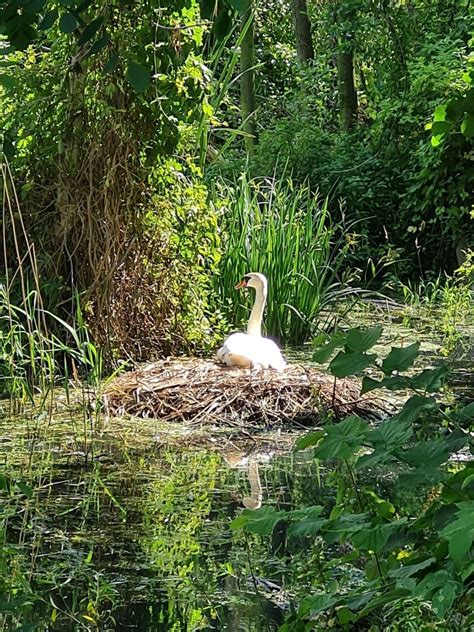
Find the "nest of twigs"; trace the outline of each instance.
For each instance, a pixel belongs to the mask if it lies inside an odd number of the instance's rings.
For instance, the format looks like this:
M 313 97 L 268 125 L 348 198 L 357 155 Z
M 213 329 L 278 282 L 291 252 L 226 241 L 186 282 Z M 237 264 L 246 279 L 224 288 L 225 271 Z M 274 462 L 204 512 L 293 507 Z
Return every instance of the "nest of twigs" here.
M 187 358 L 163 360 L 121 375 L 107 386 L 104 398 L 106 411 L 111 415 L 127 415 L 157 419 L 167 422 L 182 422 L 199 425 L 235 425 L 246 428 L 280 426 L 286 423 L 301 424 L 307 426 L 316 424 L 324 412 L 332 412 L 336 419 L 351 413 L 367 418 L 379 418 L 384 411 L 380 404 L 372 398 L 360 396 L 360 382 L 353 379 L 337 380 L 313 368 L 297 365 L 290 366 L 282 373 L 266 370 L 253 372 L 243 369 L 224 368 L 211 361 Z

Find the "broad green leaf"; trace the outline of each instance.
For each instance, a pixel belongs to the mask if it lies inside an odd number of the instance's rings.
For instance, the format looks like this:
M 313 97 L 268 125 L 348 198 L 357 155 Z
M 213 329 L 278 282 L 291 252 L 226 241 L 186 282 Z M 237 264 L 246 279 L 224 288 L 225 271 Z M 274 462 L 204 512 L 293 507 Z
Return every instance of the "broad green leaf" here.
M 440 390 L 443 386 L 449 370 L 443 365 L 436 368 L 423 370 L 421 373 L 408 380 L 410 386 L 418 390 L 425 390 L 428 392 L 435 392 Z
M 66 34 L 72 33 L 78 26 L 78 22 L 75 16 L 71 13 L 67 13 L 62 15 L 59 22 L 59 27 L 62 32 Z
M 398 483 L 401 488 L 410 490 L 411 489 L 416 489 L 425 484 L 437 485 L 447 478 L 447 473 L 437 467 L 428 467 L 425 465 L 401 474 L 398 478 Z
M 328 520 L 323 518 L 312 518 L 308 517 L 290 525 L 287 531 L 287 537 L 291 538 L 292 537 L 306 536 L 310 535 L 313 536 L 317 534 L 321 529 L 321 528 L 327 524 Z
M 446 107 L 446 117 L 451 121 L 456 121 L 460 116 L 464 114 L 465 110 L 464 108 L 465 100 L 462 96 L 458 98 L 454 99 L 449 102 Z
M 135 92 L 140 93 L 146 92 L 150 84 L 150 75 L 147 69 L 140 64 L 133 61 L 129 61 L 127 67 L 126 76 L 128 81 Z
M 457 503 L 458 511 L 452 521 L 441 530 L 441 535 L 449 542 L 449 554 L 457 566 L 466 560 L 474 539 L 474 501 L 465 501 L 467 502 Z
M 47 0 L 31 0 L 25 7 L 25 11 L 32 14 L 39 13 L 43 8 L 47 2 Z
M 387 543 L 389 538 L 399 530 L 408 520 L 404 518 L 387 524 L 377 524 L 369 528 L 363 529 L 351 535 L 351 540 L 356 547 L 377 553 L 381 552 Z
M 95 55 L 106 47 L 110 41 L 110 37 L 106 34 L 105 34 L 94 43 L 88 51 L 86 57 L 89 57 Z
M 474 135 L 474 114 L 468 114 L 462 122 L 461 125 L 461 131 L 465 137 L 473 137 Z
M 92 39 L 97 33 L 102 26 L 104 22 L 104 18 L 99 17 L 89 23 L 84 29 L 81 35 L 78 40 L 77 45 L 80 47 Z
M 434 573 L 428 574 L 417 586 L 413 592 L 414 596 L 420 597 L 426 600 L 431 600 L 434 609 L 438 615 L 443 618 L 446 613 L 450 608 L 456 596 L 463 590 L 463 586 L 452 578 L 446 570 L 441 570 Z
M 461 410 L 454 414 L 455 419 L 459 422 L 462 423 L 468 422 L 474 420 L 474 402 L 464 406 Z
M 4 74 L 0 74 L 0 85 L 6 89 L 6 90 L 10 90 L 14 88 L 17 84 L 17 81 L 15 77 L 10 75 Z
M 319 594 L 305 598 L 300 606 L 300 615 L 311 615 L 313 616 L 330 608 L 338 603 L 339 599 L 331 594 L 319 593 Z
M 448 581 L 436 592 L 432 595 L 432 605 L 434 610 L 441 619 L 444 619 L 445 615 L 450 609 L 455 599 L 463 588 L 460 583 L 453 581 Z
M 437 561 L 435 557 L 429 557 L 421 562 L 414 564 L 407 564 L 397 569 L 390 570 L 388 573 L 389 576 L 397 579 L 406 578 L 410 577 L 420 571 L 430 566 Z
M 277 523 L 285 516 L 285 512 L 280 511 L 276 511 L 274 507 L 270 506 L 265 506 L 255 510 L 244 510 L 242 514 L 232 521 L 231 525 L 231 529 L 242 529 L 246 531 L 260 535 L 268 535 L 272 533 Z
M 384 373 L 389 374 L 396 370 L 400 372 L 405 371 L 412 366 L 419 353 L 420 343 L 416 342 L 406 347 L 399 347 L 401 348 L 392 347 L 392 348 L 389 354 L 384 360 L 382 364 L 382 369 Z
M 47 12 L 39 24 L 39 29 L 44 30 L 51 28 L 54 24 L 58 16 L 58 12 L 56 8 L 52 10 Z
M 329 338 L 323 334 L 315 339 L 314 344 L 315 351 L 313 353 L 312 360 L 318 363 L 324 363 L 328 361 L 335 349 L 344 345 L 345 341 L 345 335 L 339 332 L 334 334 Z
M 434 112 L 434 121 L 445 121 L 446 117 L 447 110 L 447 106 L 446 104 L 442 104 L 442 105 L 437 106 Z
M 411 423 L 418 419 L 422 411 L 427 410 L 433 410 L 437 408 L 436 400 L 432 397 L 426 397 L 418 395 L 414 395 L 406 401 L 401 411 L 392 417 L 390 421 L 409 423 Z
M 379 339 L 383 331 L 381 326 L 377 326 L 370 329 L 356 328 L 349 330 L 346 335 L 346 350 L 357 352 L 365 352 L 374 346 Z
M 24 494 L 30 499 L 33 495 L 33 489 L 22 481 L 17 481 L 16 483 L 16 487 Z
M 393 375 L 395 376 L 386 377 L 379 381 L 373 379 L 366 376 L 364 376 L 362 382 L 361 395 L 378 388 L 386 388 L 393 391 L 406 389 L 410 384 L 410 380 L 405 376 Z
M 252 0 L 227 0 L 230 6 L 231 6 L 237 11 L 241 14 L 245 13 L 248 10 L 252 3 Z
M 367 354 L 352 352 L 347 353 L 342 350 L 331 362 L 329 366 L 330 372 L 336 377 L 341 378 L 358 374 L 370 365 L 374 363 L 376 356 L 375 354 Z
M 432 467 L 437 467 L 449 459 L 450 453 L 444 440 L 434 440 L 430 441 L 424 441 L 418 442 L 412 447 L 405 451 L 396 454 L 399 458 L 413 467 L 417 467 L 421 465 L 428 464 Z
M 364 494 L 369 498 L 375 503 L 376 509 L 377 514 L 384 518 L 388 519 L 392 518 L 395 512 L 395 508 L 392 503 L 379 497 L 373 490 L 368 489 L 364 489 Z
M 450 122 L 445 120 L 446 121 L 436 121 L 432 124 L 431 131 L 433 136 L 443 135 L 449 133 L 449 132 L 451 128 L 451 124 Z
M 113 72 L 117 67 L 119 62 L 119 58 L 118 54 L 114 51 L 110 54 L 110 56 L 108 60 L 103 69 L 103 74 L 105 75 Z
M 369 434 L 370 430 L 368 424 L 356 416 L 350 416 L 340 423 L 326 427 L 326 435 L 315 450 L 315 456 L 323 460 L 339 457 L 344 459 L 348 458 L 360 448 L 365 437 Z
M 321 438 L 325 435 L 325 431 L 319 428 L 318 430 L 310 432 L 302 437 L 298 439 L 295 445 L 294 451 L 299 451 L 304 450 L 310 447 L 313 447 L 318 444 Z

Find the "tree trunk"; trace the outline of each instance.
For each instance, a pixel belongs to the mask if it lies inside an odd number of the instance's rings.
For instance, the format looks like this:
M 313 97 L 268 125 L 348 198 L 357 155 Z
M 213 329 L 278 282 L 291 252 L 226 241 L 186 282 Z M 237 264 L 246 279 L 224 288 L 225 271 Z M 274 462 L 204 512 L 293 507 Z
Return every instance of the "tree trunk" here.
M 342 127 L 344 131 L 348 132 L 355 126 L 358 107 L 358 100 L 354 80 L 354 71 L 353 56 L 352 52 L 337 52 L 337 59 L 338 83 L 339 92 L 340 112 Z
M 243 17 L 243 28 L 248 27 L 241 44 L 241 106 L 242 128 L 246 134 L 245 139 L 246 150 L 251 154 L 257 141 L 255 114 L 256 106 L 254 72 L 255 61 L 254 46 L 254 14 L 249 12 Z
M 295 32 L 297 57 L 300 61 L 304 62 L 311 59 L 314 59 L 314 53 L 311 29 L 311 24 L 308 16 L 307 7 L 307 0 L 291 0 L 292 13 Z

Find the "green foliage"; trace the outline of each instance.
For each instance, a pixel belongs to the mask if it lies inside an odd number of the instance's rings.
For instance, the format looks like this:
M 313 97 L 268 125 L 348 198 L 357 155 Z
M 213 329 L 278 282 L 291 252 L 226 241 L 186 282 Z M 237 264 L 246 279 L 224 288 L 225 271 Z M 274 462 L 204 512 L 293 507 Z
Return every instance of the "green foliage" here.
M 472 441 L 468 432 L 474 418 L 459 411 L 448 411 L 429 394 L 440 389 L 447 374 L 443 366 L 410 375 L 398 375 L 411 369 L 420 349 L 417 343 L 403 348 L 393 348 L 383 360 L 375 362 L 384 376 L 380 382 L 365 376 L 363 390 L 386 387 L 415 391 L 399 412 L 375 426 L 353 415 L 309 434 L 298 442 L 296 450 L 312 448 L 316 459 L 322 462 L 336 461 L 336 503 L 329 508 L 318 505 L 292 512 L 276 511 L 271 507 L 264 507 L 256 512 L 246 511 L 232 522 L 234 527 L 263 535 L 271 534 L 278 523 L 287 522 L 287 538 L 302 540 L 308 544 L 318 539 L 326 544 L 326 552 L 319 564 L 321 579 L 320 592 L 301 601 L 297 612 L 289 616 L 282 630 L 293 630 L 306 625 L 323 626 L 330 621 L 366 625 L 375 614 L 384 628 L 394 621 L 392 614 L 409 602 L 427 606 L 434 624 L 450 629 L 469 621 L 470 609 L 474 528 L 472 518 L 474 511 L 474 467 L 470 460 L 458 466 L 449 465 L 451 456 Z M 316 360 L 326 362 L 341 346 L 347 367 L 343 375 L 350 374 L 348 359 L 352 358 L 352 374 L 359 373 L 367 352 L 377 341 L 381 333 L 380 327 L 366 330 L 359 328 L 317 340 Z M 362 484 L 361 472 L 382 466 L 388 465 L 399 486 L 420 499 L 423 506 L 421 513 L 411 513 L 409 507 L 379 495 L 374 489 Z M 365 572 L 348 584 L 339 581 L 334 569 L 350 564 L 355 575 L 361 568 Z M 339 366 L 329 363 L 329 370 L 338 378 Z M 437 422 L 424 426 L 424 419 Z
M 250 271 L 262 271 L 269 280 L 269 295 L 265 324 L 268 333 L 282 340 L 302 342 L 314 331 L 320 311 L 342 297 L 350 294 L 348 283 L 353 277 L 345 265 L 345 256 L 351 249 L 350 239 L 339 239 L 328 212 L 327 204 L 311 193 L 309 188 L 302 186 L 295 187 L 292 181 L 284 177 L 280 178 L 248 181 L 244 174 L 233 183 L 219 182 L 214 191 L 224 199 L 225 213 L 222 217 L 223 229 L 223 254 L 219 266 L 220 275 L 215 279 L 219 304 L 223 305 L 229 320 L 241 327 L 248 316 L 248 307 L 243 306 L 241 296 L 233 289 L 237 281 Z

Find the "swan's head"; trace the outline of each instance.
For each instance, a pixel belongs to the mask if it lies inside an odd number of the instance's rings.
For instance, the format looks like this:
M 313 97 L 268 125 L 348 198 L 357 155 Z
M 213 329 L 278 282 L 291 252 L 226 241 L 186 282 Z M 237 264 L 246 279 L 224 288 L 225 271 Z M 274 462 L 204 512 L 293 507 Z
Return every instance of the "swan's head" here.
M 235 285 L 235 289 L 245 288 L 249 288 L 260 289 L 266 290 L 267 286 L 267 281 L 266 277 L 262 274 L 257 272 L 253 272 L 245 275 L 241 281 Z

